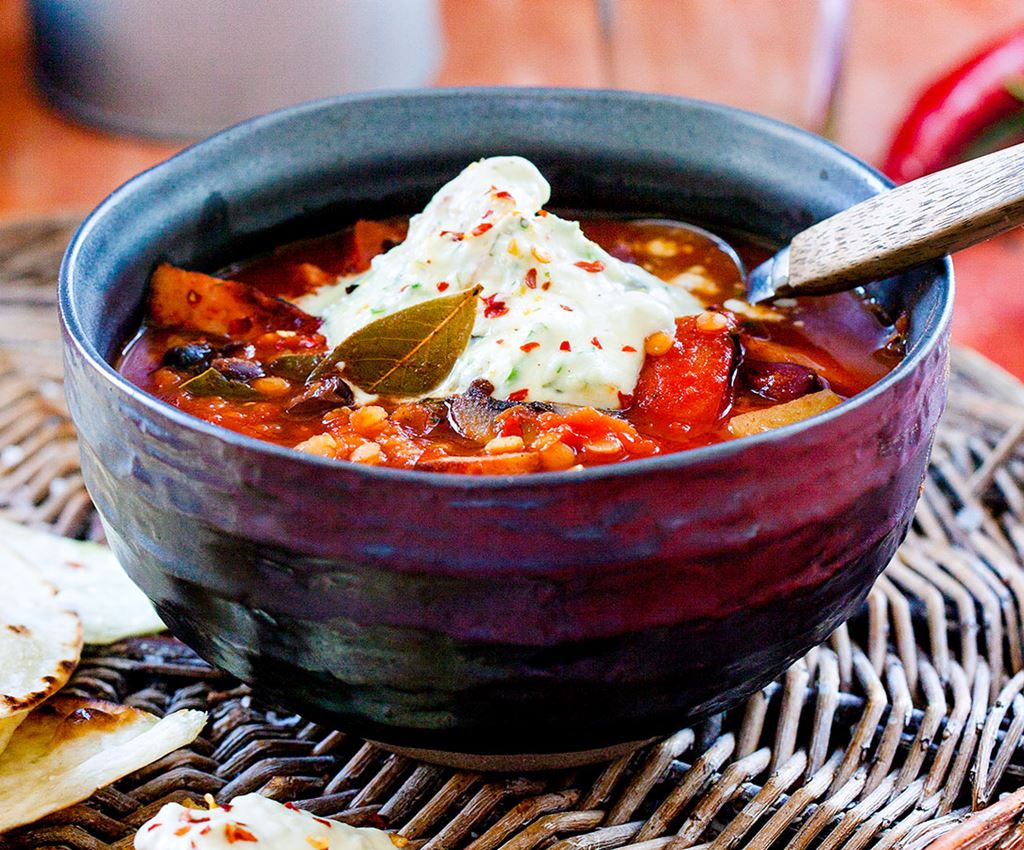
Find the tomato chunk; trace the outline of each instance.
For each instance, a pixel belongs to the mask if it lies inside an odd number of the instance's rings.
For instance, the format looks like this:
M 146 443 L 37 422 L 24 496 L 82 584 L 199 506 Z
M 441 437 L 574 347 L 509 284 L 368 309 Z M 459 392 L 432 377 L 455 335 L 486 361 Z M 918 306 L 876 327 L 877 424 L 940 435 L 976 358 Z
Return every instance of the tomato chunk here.
M 712 332 L 699 329 L 695 317 L 685 317 L 677 320 L 676 338 L 671 348 L 662 355 L 646 357 L 634 393 L 630 419 L 667 436 L 683 436 L 713 427 L 726 408 L 730 392 L 730 372 L 734 356 L 734 344 L 728 327 Z

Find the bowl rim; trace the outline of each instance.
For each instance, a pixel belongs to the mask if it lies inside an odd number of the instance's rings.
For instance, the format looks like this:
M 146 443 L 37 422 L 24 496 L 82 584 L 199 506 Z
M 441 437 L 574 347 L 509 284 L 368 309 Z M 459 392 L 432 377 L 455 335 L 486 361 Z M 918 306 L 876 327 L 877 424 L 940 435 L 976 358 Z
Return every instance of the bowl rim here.
M 324 110 L 375 102 L 420 100 L 429 101 L 453 98 L 523 98 L 542 102 L 602 100 L 683 106 L 703 111 L 707 115 L 739 119 L 781 138 L 828 148 L 861 173 L 878 193 L 896 185 L 886 175 L 830 140 L 768 116 L 724 104 L 672 95 L 620 90 L 536 87 L 452 87 L 357 93 L 307 101 L 244 120 L 188 147 L 129 179 L 100 202 L 80 224 L 68 244 L 59 271 L 58 304 L 67 358 L 71 348 L 114 389 L 151 415 L 211 439 L 222 441 L 237 449 L 309 466 L 311 470 L 358 477 L 367 481 L 414 482 L 423 486 L 465 490 L 514 489 L 532 490 L 577 482 L 625 478 L 696 467 L 830 425 L 835 420 L 870 403 L 895 385 L 909 378 L 942 340 L 951 321 L 955 284 L 951 258 L 947 255 L 940 260 L 944 273 L 936 277 L 932 285 L 945 285 L 945 297 L 929 328 L 891 372 L 870 387 L 822 414 L 763 433 L 683 451 L 581 469 L 517 475 L 467 475 L 346 463 L 260 440 L 192 416 L 137 387 L 113 368 L 84 334 L 73 299 L 80 252 L 93 230 L 101 227 L 108 211 L 137 194 L 166 170 L 188 164 L 190 159 L 234 142 L 248 134 Z

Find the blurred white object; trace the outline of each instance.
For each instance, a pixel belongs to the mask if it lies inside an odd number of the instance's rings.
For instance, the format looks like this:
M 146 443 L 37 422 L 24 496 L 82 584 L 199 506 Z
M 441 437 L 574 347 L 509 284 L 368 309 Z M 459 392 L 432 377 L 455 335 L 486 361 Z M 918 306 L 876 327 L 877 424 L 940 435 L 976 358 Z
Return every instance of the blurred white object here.
M 202 137 L 245 118 L 297 102 L 353 91 L 426 86 L 436 73 L 442 53 L 437 0 L 123 0 L 30 0 L 38 85 L 60 107 L 86 122 L 120 130 L 165 137 Z

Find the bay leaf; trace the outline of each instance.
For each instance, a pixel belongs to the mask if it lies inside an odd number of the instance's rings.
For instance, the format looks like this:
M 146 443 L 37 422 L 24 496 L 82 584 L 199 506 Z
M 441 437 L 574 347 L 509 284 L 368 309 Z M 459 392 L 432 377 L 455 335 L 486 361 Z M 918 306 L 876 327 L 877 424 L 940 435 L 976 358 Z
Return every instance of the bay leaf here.
M 225 398 L 244 400 L 258 399 L 262 397 L 260 393 L 245 383 L 230 380 L 212 367 L 181 384 L 181 389 L 185 390 L 194 396 L 219 396 Z
M 468 343 L 476 316 L 477 298 L 483 287 L 478 286 L 470 290 L 420 303 L 380 319 L 358 330 L 338 345 L 310 376 L 311 380 L 343 361 L 345 377 L 367 392 L 401 396 L 419 396 L 436 387 L 449 373 Z

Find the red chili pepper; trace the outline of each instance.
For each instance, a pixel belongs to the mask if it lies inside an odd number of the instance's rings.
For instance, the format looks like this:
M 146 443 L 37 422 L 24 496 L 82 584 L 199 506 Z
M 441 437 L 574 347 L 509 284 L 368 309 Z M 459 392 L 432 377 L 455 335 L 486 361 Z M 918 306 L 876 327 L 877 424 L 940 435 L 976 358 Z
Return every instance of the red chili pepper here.
M 530 268 L 525 276 L 524 281 L 527 288 L 536 289 L 537 283 L 537 268 Z
M 559 347 L 561 351 L 565 351 L 567 352 L 571 351 L 571 346 L 569 341 L 565 340 L 561 342 Z
M 1024 81 L 1024 30 L 1015 30 L 988 45 L 926 89 L 919 97 L 894 138 L 882 168 L 894 181 L 907 181 L 955 163 L 974 140 L 986 129 L 1017 112 L 1024 111 L 1024 105 L 1014 92 L 1014 85 Z
M 481 223 L 472 231 L 471 236 L 479 236 L 493 228 L 493 224 L 489 223 Z
M 527 398 L 529 390 L 527 387 L 508 394 L 508 400 L 515 402 L 523 401 Z
M 522 351 L 528 353 L 533 350 L 540 347 L 540 343 L 535 341 L 523 344 L 520 348 Z
M 595 273 L 603 271 L 605 267 L 601 261 L 595 261 L 591 262 L 583 261 L 577 261 L 574 265 L 588 272 Z

